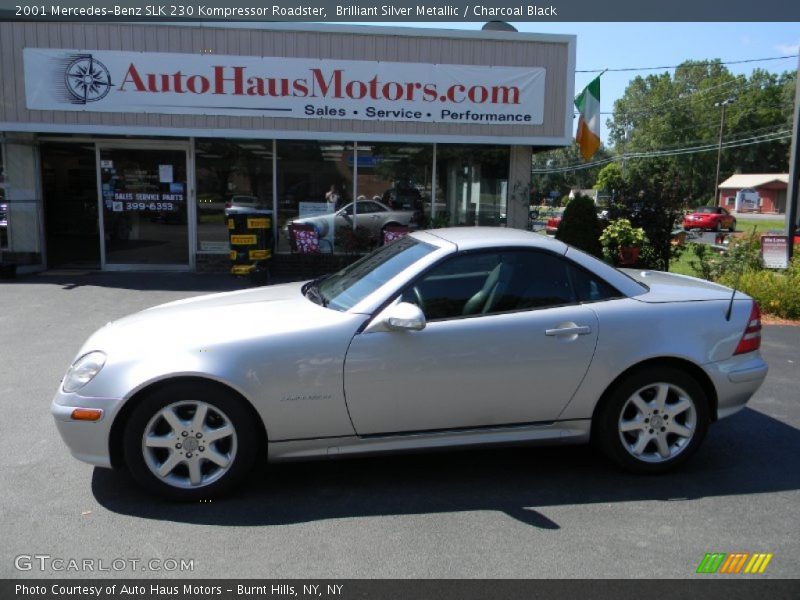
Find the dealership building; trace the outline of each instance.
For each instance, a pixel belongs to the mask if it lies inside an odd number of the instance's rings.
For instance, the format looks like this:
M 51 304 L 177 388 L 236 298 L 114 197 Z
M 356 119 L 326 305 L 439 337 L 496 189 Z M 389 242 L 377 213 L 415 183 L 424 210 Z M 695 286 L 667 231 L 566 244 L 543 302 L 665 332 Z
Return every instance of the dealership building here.
M 23 265 L 26 270 L 50 268 L 200 270 L 224 266 L 229 259 L 227 214 L 233 211 L 270 211 L 278 261 L 290 252 L 284 225 L 295 218 L 331 214 L 359 197 L 354 216 L 360 224 L 385 207 L 397 212 L 412 211 L 420 226 L 527 226 L 532 153 L 572 143 L 575 37 L 492 30 L 473 31 L 299 24 L 260 24 L 0 23 L 0 191 L 0 250 L 3 262 Z M 340 239 L 334 237 L 329 249 L 341 251 Z

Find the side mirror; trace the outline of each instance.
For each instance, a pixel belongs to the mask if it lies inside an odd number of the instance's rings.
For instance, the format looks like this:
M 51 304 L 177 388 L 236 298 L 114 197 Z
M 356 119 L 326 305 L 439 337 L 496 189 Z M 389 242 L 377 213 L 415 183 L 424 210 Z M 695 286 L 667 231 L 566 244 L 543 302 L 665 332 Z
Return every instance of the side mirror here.
M 385 309 L 373 322 L 365 331 L 365 333 L 383 331 L 419 331 L 425 328 L 426 324 L 426 320 L 423 312 L 417 305 L 405 302 L 400 302 Z

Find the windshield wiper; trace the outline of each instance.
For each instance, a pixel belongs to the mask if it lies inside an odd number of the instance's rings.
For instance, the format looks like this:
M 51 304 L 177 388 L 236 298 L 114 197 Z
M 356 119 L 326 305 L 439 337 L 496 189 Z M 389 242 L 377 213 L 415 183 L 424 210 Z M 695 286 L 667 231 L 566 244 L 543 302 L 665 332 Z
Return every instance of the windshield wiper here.
M 325 276 L 313 280 L 309 282 L 302 288 L 301 292 L 313 302 L 322 306 L 323 307 L 327 307 L 328 301 L 323 295 L 320 290 L 319 285 L 327 276 Z

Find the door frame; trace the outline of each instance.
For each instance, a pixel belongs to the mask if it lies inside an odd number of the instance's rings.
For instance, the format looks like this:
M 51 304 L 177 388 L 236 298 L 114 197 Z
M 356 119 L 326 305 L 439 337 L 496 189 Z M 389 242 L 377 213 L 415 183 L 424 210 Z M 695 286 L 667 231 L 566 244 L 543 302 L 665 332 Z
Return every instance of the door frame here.
M 180 141 L 164 140 L 104 140 L 95 142 L 95 149 L 98 213 L 99 220 L 101 269 L 105 271 L 194 271 L 196 266 L 196 210 L 193 165 L 194 167 L 193 144 L 191 140 Z M 185 152 L 186 166 L 186 190 L 188 242 L 188 262 L 184 264 L 142 264 L 138 263 L 124 264 L 108 264 L 106 259 L 104 213 L 100 164 L 100 156 L 101 150 L 176 150 Z

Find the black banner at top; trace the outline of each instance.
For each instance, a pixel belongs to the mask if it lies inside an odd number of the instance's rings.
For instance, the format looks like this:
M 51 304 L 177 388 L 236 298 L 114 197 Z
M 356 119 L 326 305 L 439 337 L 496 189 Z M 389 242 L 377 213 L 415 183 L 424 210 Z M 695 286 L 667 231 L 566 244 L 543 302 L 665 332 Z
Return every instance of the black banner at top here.
M 399 24 L 418 22 L 484 22 L 497 20 L 511 22 L 633 22 L 640 21 L 663 22 L 735 22 L 800 21 L 800 3 L 783 0 L 726 0 L 671 0 L 664 2 L 632 0 L 535 0 L 531 3 L 512 0 L 451 0 L 426 2 L 421 0 L 166 0 L 0 0 L 0 19 L 26 21 L 198 21 L 349 22 L 389 22 Z

